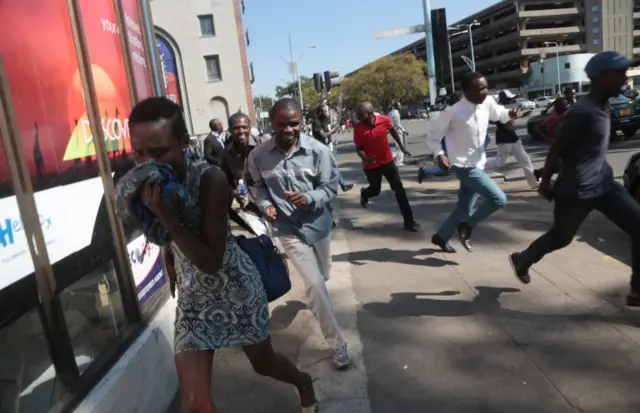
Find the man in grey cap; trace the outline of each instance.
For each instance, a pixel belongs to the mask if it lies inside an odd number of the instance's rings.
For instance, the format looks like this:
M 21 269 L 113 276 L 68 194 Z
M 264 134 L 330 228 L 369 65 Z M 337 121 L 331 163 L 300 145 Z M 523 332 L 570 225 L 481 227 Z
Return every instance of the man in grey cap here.
M 563 248 L 570 244 L 580 226 L 591 211 L 598 210 L 632 237 L 632 271 L 630 292 L 627 297 L 627 307 L 640 308 L 640 206 L 619 183 L 615 182 L 612 169 L 605 159 L 609 143 L 611 122 L 607 104 L 609 99 L 618 95 L 627 79 L 626 72 L 629 68 L 640 64 L 637 60 L 631 61 L 619 52 L 607 51 L 595 54 L 588 62 L 584 70 L 591 81 L 591 92 L 576 102 L 565 115 L 557 137 L 548 154 L 538 191 L 543 198 L 555 200 L 554 219 L 551 229 L 535 241 L 525 251 L 510 254 L 509 261 L 517 278 L 527 285 L 530 281 L 529 268 L 549 253 Z M 550 178 L 560 157 L 562 166 L 555 184 L 550 188 Z

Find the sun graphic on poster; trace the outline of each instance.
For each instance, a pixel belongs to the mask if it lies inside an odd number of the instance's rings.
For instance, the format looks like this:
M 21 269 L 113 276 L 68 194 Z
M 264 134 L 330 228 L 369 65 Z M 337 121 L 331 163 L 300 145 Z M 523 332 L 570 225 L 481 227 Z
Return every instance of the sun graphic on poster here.
M 126 115 L 129 106 L 120 98 L 115 85 L 107 73 L 100 67 L 96 65 L 91 65 L 91 69 L 101 116 L 101 125 L 105 138 L 105 142 L 108 152 L 113 152 L 130 149 L 130 145 Z M 84 99 L 84 95 L 80 73 L 76 71 L 70 84 L 67 101 L 71 134 L 63 157 L 64 161 L 90 157 L 94 157 L 96 153 L 92 133 Z

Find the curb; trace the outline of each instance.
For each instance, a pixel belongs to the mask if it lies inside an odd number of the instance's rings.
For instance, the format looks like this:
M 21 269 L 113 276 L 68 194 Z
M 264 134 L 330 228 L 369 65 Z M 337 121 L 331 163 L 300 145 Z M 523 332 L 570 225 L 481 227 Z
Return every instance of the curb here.
M 313 322 L 313 330 L 302 343 L 297 361 L 299 366 L 309 373 L 316 379 L 315 386 L 321 413 L 371 413 L 370 402 L 367 387 L 367 377 L 363 354 L 363 346 L 357 326 L 357 310 L 359 305 L 353 290 L 352 277 L 352 265 L 348 259 L 332 264 L 332 277 L 327 284 L 328 289 L 332 299 L 337 320 L 342 329 L 349 346 L 349 353 L 352 364 L 348 370 L 339 372 L 335 370 L 332 364 L 325 359 L 318 361 L 318 349 L 327 348 L 317 322 Z M 346 232 L 337 218 L 338 228 L 332 233 L 332 255 L 345 254 L 348 258 L 349 250 L 346 238 Z M 335 207 L 336 217 L 339 217 L 340 205 L 340 200 L 336 200 Z

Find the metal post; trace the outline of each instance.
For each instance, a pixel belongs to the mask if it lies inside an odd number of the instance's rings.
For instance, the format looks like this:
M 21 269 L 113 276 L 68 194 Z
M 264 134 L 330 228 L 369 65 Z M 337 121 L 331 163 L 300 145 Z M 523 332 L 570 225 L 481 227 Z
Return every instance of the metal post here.
M 423 6 L 424 16 L 424 25 L 427 60 L 427 72 L 429 87 L 430 104 L 432 107 L 435 103 L 436 97 L 436 83 L 434 50 L 432 30 L 431 11 L 430 0 L 424 0 Z
M 559 44 L 560 43 L 556 42 L 556 56 L 557 66 L 558 86 L 558 95 L 562 94 L 561 93 L 561 74 L 560 70 L 559 53 Z
M 294 56 L 293 52 L 291 35 L 288 36 L 289 41 L 290 57 L 290 61 L 292 76 L 293 84 L 297 79 L 299 99 L 301 107 L 304 107 L 304 102 L 303 102 L 301 82 L 299 71 L 299 59 L 294 60 Z
M 451 48 L 451 44 L 450 42 L 451 38 L 452 37 L 448 36 L 448 56 L 450 69 L 451 87 L 451 92 L 455 94 L 455 84 L 454 73 Z
M 473 38 L 472 31 L 473 27 L 473 23 L 471 23 L 468 27 L 469 34 L 470 48 L 471 57 L 472 63 L 472 71 L 476 71 L 475 55 L 474 50 Z
M 260 95 L 258 98 L 259 99 L 260 113 L 259 115 L 260 117 L 262 131 L 264 132 L 264 119 L 262 116 L 263 108 L 262 103 L 262 99 Z

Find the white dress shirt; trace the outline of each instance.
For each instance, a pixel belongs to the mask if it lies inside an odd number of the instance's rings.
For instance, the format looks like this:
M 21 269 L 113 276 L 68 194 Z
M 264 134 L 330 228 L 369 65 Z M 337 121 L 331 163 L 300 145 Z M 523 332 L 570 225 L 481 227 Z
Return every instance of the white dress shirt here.
M 398 110 L 394 108 L 388 113 L 388 117 L 391 119 L 393 126 L 401 137 L 402 137 L 402 135 L 405 131 L 401 123 L 401 118 L 400 114 Z
M 484 170 L 486 159 L 484 147 L 489 121 L 507 123 L 510 119 L 509 110 L 497 103 L 493 97 L 488 96 L 482 104 L 476 105 L 464 98 L 452 106 L 447 107 L 439 116 L 430 123 L 427 134 L 427 143 L 436 157 L 444 153 L 441 142 L 443 136 L 446 142 L 447 156 L 452 166 L 463 168 L 477 167 Z

